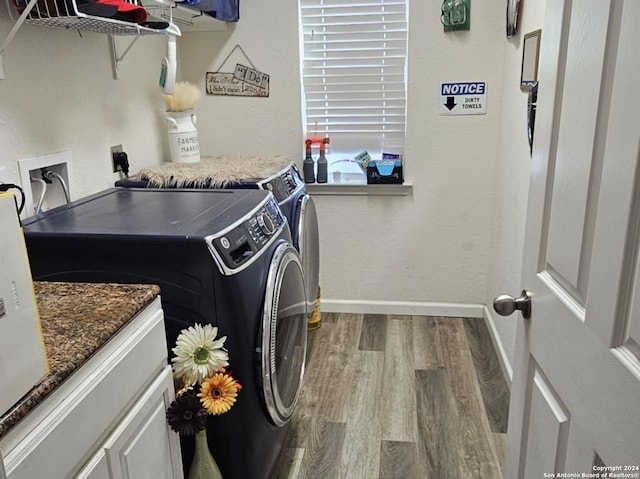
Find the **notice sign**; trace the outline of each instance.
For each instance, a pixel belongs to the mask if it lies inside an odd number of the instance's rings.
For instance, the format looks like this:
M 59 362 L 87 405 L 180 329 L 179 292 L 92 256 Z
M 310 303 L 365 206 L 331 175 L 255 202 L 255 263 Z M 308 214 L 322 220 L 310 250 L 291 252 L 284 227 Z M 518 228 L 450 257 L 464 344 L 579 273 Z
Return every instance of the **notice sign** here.
M 486 114 L 486 82 L 459 82 L 457 83 L 441 83 L 440 90 L 439 115 L 481 115 Z

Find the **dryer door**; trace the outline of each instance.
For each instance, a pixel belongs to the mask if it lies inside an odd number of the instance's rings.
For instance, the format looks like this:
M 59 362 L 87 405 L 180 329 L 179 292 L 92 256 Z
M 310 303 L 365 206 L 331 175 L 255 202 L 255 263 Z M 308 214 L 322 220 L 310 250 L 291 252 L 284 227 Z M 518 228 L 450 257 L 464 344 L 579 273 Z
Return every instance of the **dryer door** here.
M 303 273 L 298 253 L 290 244 L 284 243 L 277 247 L 273 256 L 268 275 L 263 315 L 262 342 L 262 358 L 263 390 L 266 407 L 272 422 L 278 426 L 286 425 L 292 414 L 300 393 L 305 367 L 307 340 L 307 312 Z
M 306 291 L 307 305 L 309 317 L 312 315 L 314 308 L 314 303 L 318 295 L 319 277 L 319 237 L 318 220 L 314 201 L 309 194 L 299 197 L 297 210 L 298 214 L 296 227 L 293 233 L 293 241 L 301 256 L 306 287 Z

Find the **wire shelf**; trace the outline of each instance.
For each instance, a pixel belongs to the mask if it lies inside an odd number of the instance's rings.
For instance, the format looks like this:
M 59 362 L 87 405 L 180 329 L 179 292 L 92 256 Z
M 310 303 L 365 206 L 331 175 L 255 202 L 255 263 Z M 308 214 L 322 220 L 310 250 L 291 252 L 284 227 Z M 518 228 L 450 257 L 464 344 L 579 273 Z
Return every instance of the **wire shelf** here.
M 150 35 L 152 34 L 165 33 L 154 29 L 147 28 L 140 25 L 97 17 L 79 17 L 70 16 L 66 17 L 27 19 L 24 23 L 60 29 L 69 29 L 117 35 Z
M 52 28 L 93 32 L 120 36 L 164 34 L 166 31 L 144 27 L 136 23 L 85 14 L 79 11 L 75 0 L 38 0 L 24 18 L 24 23 Z M 15 15 L 21 12 L 11 0 L 7 0 L 7 5 L 12 19 L 16 21 Z M 137 2 L 128 2 L 135 4 Z

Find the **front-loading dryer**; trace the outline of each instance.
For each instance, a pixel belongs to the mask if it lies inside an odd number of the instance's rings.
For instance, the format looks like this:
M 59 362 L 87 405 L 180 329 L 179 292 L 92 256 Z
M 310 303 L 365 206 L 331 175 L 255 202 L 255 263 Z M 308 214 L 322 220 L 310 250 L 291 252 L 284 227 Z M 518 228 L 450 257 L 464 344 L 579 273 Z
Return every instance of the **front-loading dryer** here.
M 319 253 L 319 233 L 317 213 L 313 199 L 308 193 L 304 182 L 296 165 L 292 163 L 274 175 L 261 179 L 248 179 L 242 180 L 238 183 L 250 184 L 254 181 L 258 188 L 273 192 L 279 205 L 289 222 L 293 243 L 300 254 L 304 273 L 309 314 L 313 313 L 314 303 L 318 295 L 320 254 Z
M 151 283 L 160 285 L 169 349 L 173 347 L 181 330 L 196 323 L 218 326 L 220 336 L 228 336 L 225 345 L 229 352 L 230 370 L 244 387 L 230 411 L 220 416 L 209 416 L 207 427 L 211 451 L 226 479 L 263 479 L 267 477 L 281 448 L 288 423 L 297 401 L 304 373 L 307 329 L 306 297 L 300 256 L 292 244 L 287 223 L 272 193 L 265 190 L 203 190 L 115 188 L 55 209 L 24 221 L 24 230 L 33 277 L 38 280 L 132 283 Z M 183 462 L 188 467 L 193 456 L 193 441 L 182 438 Z
M 137 176 L 116 181 L 116 187 L 161 188 L 232 189 L 260 189 L 271 191 L 288 221 L 294 246 L 300 254 L 304 273 L 309 317 L 313 313 L 314 305 L 318 295 L 320 258 L 318 217 L 313 199 L 308 193 L 305 183 L 295 163 L 276 158 L 265 161 L 263 168 L 255 168 L 256 157 L 228 156 L 204 157 L 200 163 L 190 164 L 178 164 L 167 162 L 157 167 L 143 170 Z M 253 168 L 242 164 L 250 162 Z

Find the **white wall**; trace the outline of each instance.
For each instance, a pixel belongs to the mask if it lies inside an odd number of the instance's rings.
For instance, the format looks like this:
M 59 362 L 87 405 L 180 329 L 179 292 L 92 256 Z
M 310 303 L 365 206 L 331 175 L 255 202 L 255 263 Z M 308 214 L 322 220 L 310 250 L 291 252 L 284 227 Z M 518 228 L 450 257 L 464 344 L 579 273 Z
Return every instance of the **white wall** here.
M 501 2 L 478 0 L 472 5 L 472 31 L 444 34 L 440 20 L 440 5 L 432 2 L 410 2 L 408 121 L 406 150 L 407 180 L 413 183 L 413 194 L 405 197 L 316 196 L 321 232 L 321 284 L 325 300 L 439 301 L 461 303 L 484 303 L 492 227 L 494 168 L 500 124 L 505 5 Z M 271 75 L 271 98 L 206 97 L 198 108 L 202 152 L 281 153 L 301 160 L 302 138 L 300 106 L 298 24 L 297 10 L 292 2 L 277 3 L 243 0 L 240 23 L 223 33 L 188 34 L 181 42 L 184 78 L 204 85 L 205 71 L 215 71 L 235 44 L 241 44 L 257 68 Z M 486 81 L 488 85 L 487 115 L 471 117 L 438 117 L 439 83 L 446 81 Z M 221 70 L 230 72 L 235 62 Z
M 239 97 L 204 95 L 196 107 L 201 154 L 276 154 L 287 155 L 294 159 L 300 158 L 303 150 L 300 99 L 301 94 L 298 43 L 298 17 L 297 2 L 267 2 L 256 0 L 241 0 L 241 20 L 235 24 L 228 24 L 226 32 L 194 32 L 185 34 L 180 41 L 179 55 L 182 60 L 182 73 L 184 79 L 199 85 L 204 93 L 206 72 L 233 72 L 237 62 L 249 65 L 248 60 L 259 70 L 270 75 L 270 97 Z M 240 45 L 249 60 L 237 51 L 222 65 L 236 45 Z
M 113 79 L 108 36 L 84 31 L 81 38 L 77 32 L 23 25 L 3 56 L 6 79 L 0 81 L 0 166 L 6 166 L 11 181 L 18 182 L 17 160 L 64 150 L 72 150 L 75 185 L 73 197 L 78 198 L 111 186 L 118 177 L 112 170 L 109 146 L 123 144 L 134 169 L 159 164 L 164 155 L 166 132 L 163 118 L 164 102 L 157 84 L 161 60 L 166 48 L 166 38 L 162 35 L 140 38 L 123 62 L 120 81 Z M 4 39 L 13 24 L 2 14 L 0 18 L 0 42 Z M 125 38 L 117 40 L 119 45 L 128 45 Z
M 486 1 L 472 4 L 471 31 L 444 34 L 440 22 L 439 5 L 432 2 L 410 2 L 408 115 L 405 153 L 408 181 L 413 183 L 413 194 L 406 197 L 318 197 L 322 233 L 322 275 L 323 297 L 334 299 L 349 299 L 428 302 L 483 303 L 488 262 L 494 165 L 497 137 L 494 133 L 499 125 L 503 51 L 503 5 Z M 449 81 L 487 81 L 487 114 L 482 116 L 438 117 L 439 83 Z
M 475 0 L 472 6 L 471 31 L 445 34 L 439 22 L 439 5 L 431 2 L 410 1 L 409 88 L 406 157 L 406 179 L 414 185 L 412 194 L 405 197 L 366 197 L 316 196 L 322 237 L 321 283 L 324 299 L 473 303 L 487 303 L 502 291 L 519 292 L 520 264 L 529 164 L 525 130 L 526 95 L 518 89 L 522 33 L 541 27 L 545 2 L 524 2 L 519 35 L 508 43 L 504 36 L 505 2 Z M 109 187 L 118 176 L 112 173 L 108 147 L 121 142 L 129 154 L 133 171 L 162 162 L 167 146 L 163 101 L 156 83 L 166 42 L 163 36 L 141 38 L 124 61 L 120 80 L 113 80 L 107 36 L 34 27 L 24 25 L 3 57 L 6 79 L 0 81 L 0 166 L 7 166 L 11 180 L 18 181 L 16 160 L 62 150 L 74 152 L 75 198 Z M 180 64 L 183 78 L 197 83 L 204 89 L 205 72 L 217 70 L 225 56 L 239 43 L 257 68 L 271 75 L 270 98 L 204 96 L 196 107 L 203 153 L 278 153 L 298 159 L 302 156 L 297 3 L 242 0 L 240 21 L 223 32 L 188 34 L 179 42 Z M 488 115 L 472 117 L 442 117 L 437 115 L 440 81 L 486 81 L 488 85 Z M 511 357 L 513 348 L 513 321 L 496 317 L 496 326 Z M 0 20 L 0 37 L 4 37 L 12 25 L 4 15 Z
M 489 321 L 493 323 L 503 345 L 509 365 L 513 363 L 515 343 L 516 323 L 515 316 L 505 317 L 498 316 L 492 309 L 491 304 L 495 296 L 504 293 L 516 295 L 526 286 L 521 283 L 522 252 L 523 248 L 530 166 L 530 153 L 527 137 L 527 104 L 528 94 L 519 89 L 522 57 L 522 40 L 525 33 L 542 28 L 545 6 L 545 2 L 528 2 L 521 2 L 522 8 L 518 34 L 508 41 L 505 51 L 504 62 L 504 81 L 501 116 L 502 120 L 498 135 L 499 141 L 494 188 L 496 193 L 492 209 L 493 213 L 494 233 L 491 242 L 490 265 L 485 302 L 488 306 Z

